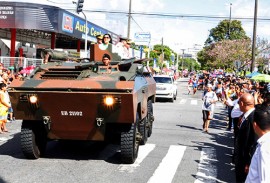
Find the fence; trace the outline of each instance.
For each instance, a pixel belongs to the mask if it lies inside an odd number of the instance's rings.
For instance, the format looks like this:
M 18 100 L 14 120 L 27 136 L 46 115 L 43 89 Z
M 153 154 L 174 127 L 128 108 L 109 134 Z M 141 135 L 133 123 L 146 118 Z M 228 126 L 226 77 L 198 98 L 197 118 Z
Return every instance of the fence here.
M 25 68 L 30 67 L 28 66 L 32 66 L 36 67 L 39 66 L 43 63 L 43 59 L 30 58 L 20 57 L 5 57 L 1 56 L 0 59 L 0 63 L 2 63 L 4 68 L 12 70 L 14 70 L 16 73 L 20 67 Z

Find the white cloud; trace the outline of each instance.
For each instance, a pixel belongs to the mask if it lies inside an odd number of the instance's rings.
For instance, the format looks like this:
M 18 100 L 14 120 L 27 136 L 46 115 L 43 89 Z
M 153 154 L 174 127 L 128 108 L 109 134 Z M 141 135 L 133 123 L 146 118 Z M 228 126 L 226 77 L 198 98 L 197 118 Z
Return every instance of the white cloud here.
M 133 11 L 144 12 L 150 12 L 163 10 L 164 5 L 162 1 L 160 0 L 147 0 L 149 1 L 143 0 L 138 0 L 134 1 L 134 0 L 132 2 L 132 9 Z

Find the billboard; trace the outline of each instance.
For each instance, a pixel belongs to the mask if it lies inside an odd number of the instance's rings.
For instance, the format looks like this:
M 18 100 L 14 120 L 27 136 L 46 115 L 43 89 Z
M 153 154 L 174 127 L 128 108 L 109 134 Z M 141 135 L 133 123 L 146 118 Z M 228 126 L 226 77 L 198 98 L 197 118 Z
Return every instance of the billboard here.
M 0 5 L 0 23 L 1 27 L 14 27 L 15 13 L 16 12 L 14 6 L 10 5 L 2 5 L 4 4 Z
M 0 28 L 11 28 L 22 29 L 39 30 L 51 32 L 55 32 L 59 33 L 80 39 L 85 39 L 86 35 L 86 31 L 88 40 L 95 42 L 96 38 L 95 36 L 99 34 L 104 34 L 108 33 L 111 34 L 113 43 L 118 42 L 119 35 L 118 35 L 91 22 L 87 21 L 87 29 L 85 20 L 78 16 L 72 13 L 58 7 L 38 4 L 30 3 L 10 2 L 6 2 L 0 1 Z
M 151 36 L 150 32 L 137 32 L 136 34 L 135 32 L 134 39 L 135 44 L 140 45 L 146 45 L 148 46 L 151 40 Z

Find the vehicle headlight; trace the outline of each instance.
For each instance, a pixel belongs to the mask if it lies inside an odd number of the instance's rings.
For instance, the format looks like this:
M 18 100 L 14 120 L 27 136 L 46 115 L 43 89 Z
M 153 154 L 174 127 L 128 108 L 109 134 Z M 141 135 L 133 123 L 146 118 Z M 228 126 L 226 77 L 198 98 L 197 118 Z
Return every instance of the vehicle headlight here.
M 116 104 L 120 104 L 121 102 L 121 96 L 108 95 L 104 95 L 102 98 L 102 103 L 106 106 L 111 107 L 109 106 L 114 106 Z
M 37 99 L 38 101 L 37 96 L 33 95 L 29 97 L 29 99 L 30 103 L 34 104 L 37 103 Z
M 31 108 L 31 109 L 35 110 L 39 108 L 39 104 L 38 95 L 36 94 L 31 93 L 31 94 L 26 93 L 22 93 L 21 95 L 20 93 L 19 101 L 24 103 L 28 103 Z
M 112 106 L 115 102 L 113 97 L 112 96 L 108 96 L 104 98 L 104 103 L 108 106 Z

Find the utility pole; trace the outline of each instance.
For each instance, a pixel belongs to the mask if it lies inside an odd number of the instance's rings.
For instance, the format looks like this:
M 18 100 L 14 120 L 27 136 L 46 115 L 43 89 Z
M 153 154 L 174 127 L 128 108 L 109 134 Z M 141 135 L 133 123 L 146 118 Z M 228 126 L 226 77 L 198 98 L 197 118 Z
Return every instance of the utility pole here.
M 175 43 L 177 52 L 176 65 L 175 64 L 176 70 L 178 73 L 179 65 L 178 66 L 179 62 L 180 51 L 178 47 L 178 46 L 182 44 L 180 43 Z
M 178 59 L 179 55 L 178 51 L 177 50 L 177 55 L 175 67 L 176 67 L 176 72 L 178 72 L 178 68 L 179 58 Z
M 148 44 L 148 59 L 151 59 L 150 58 L 150 52 L 151 48 L 150 45 L 150 41 Z M 149 67 L 149 60 L 147 62 L 147 67 Z
M 231 11 L 232 3 L 230 3 L 230 9 L 229 22 L 229 26 L 228 35 L 228 39 L 230 39 L 230 31 L 231 17 Z
M 128 27 L 127 34 L 127 38 L 130 39 L 130 31 L 131 17 L 131 6 L 132 2 L 131 1 L 133 0 L 129 0 L 129 7 L 128 20 Z
M 162 56 L 162 63 L 163 65 L 164 57 L 164 53 L 163 42 L 163 38 L 162 36 L 161 42 Z
M 184 69 L 183 68 L 184 57 L 184 53 L 185 49 L 181 49 L 182 51 L 182 64 L 181 62 L 182 66 L 181 65 L 182 69 L 182 76 L 183 78 L 183 73 Z
M 258 0 L 255 0 L 254 16 L 254 20 L 253 33 L 252 49 L 252 56 L 251 69 L 250 67 L 251 72 L 253 72 L 255 67 L 255 55 L 256 41 L 256 37 L 257 21 L 257 12 Z

